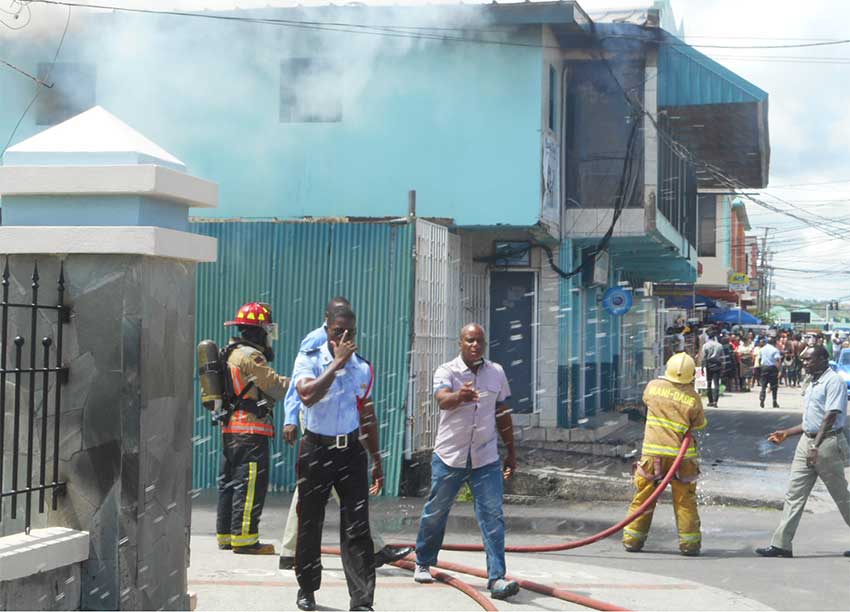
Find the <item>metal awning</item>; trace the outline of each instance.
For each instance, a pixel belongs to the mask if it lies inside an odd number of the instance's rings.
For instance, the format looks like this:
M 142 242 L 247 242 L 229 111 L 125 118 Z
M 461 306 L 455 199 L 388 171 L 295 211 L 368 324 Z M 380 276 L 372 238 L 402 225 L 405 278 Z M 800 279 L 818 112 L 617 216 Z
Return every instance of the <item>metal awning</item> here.
M 658 72 L 658 102 L 660 121 L 677 142 L 681 143 L 701 161 L 710 164 L 732 181 L 724 181 L 710 173 L 698 171 L 699 188 L 761 188 L 767 186 L 770 154 L 768 124 L 768 94 L 751 83 L 667 32 L 659 29 Z

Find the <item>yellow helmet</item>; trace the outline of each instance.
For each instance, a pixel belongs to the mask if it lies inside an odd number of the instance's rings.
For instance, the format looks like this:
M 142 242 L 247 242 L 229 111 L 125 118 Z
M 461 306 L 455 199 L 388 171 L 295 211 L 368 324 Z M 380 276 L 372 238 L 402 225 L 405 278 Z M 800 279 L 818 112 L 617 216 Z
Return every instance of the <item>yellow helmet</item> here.
M 696 368 L 693 358 L 685 352 L 681 352 L 674 355 L 667 361 L 665 375 L 660 378 L 679 384 L 689 384 L 694 381 Z

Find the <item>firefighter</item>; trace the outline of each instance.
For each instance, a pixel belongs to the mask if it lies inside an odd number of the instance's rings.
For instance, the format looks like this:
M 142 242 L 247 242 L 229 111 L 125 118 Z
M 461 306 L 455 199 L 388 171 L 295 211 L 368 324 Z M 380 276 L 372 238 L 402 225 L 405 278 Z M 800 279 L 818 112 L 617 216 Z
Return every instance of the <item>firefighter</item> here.
M 694 387 L 695 361 L 686 353 L 677 353 L 667 361 L 665 375 L 648 383 L 642 398 L 647 407 L 647 417 L 641 458 L 636 467 L 634 478 L 637 491 L 629 509 L 629 515 L 641 506 L 668 472 L 679 452 L 683 438 L 687 432 L 704 429 L 706 422 L 701 399 Z M 701 548 L 700 520 L 697 507 L 696 482 L 699 474 L 698 453 L 693 441 L 671 483 L 674 511 L 679 534 L 679 550 L 685 556 L 698 556 Z M 649 509 L 624 529 L 623 543 L 627 552 L 638 552 L 642 550 L 649 532 L 655 506 L 654 502 Z
M 241 307 L 233 320 L 226 322 L 224 326 L 236 326 L 240 335 L 231 339 L 224 352 L 226 363 L 225 381 L 229 415 L 222 427 L 223 441 L 223 453 L 218 481 L 217 537 L 219 548 L 242 554 L 275 555 L 274 545 L 259 542 L 258 527 L 269 482 L 270 442 L 274 435 L 273 412 L 275 401 L 283 399 L 288 388 L 289 379 L 276 373 L 268 364 L 275 358 L 271 343 L 277 339 L 277 326 L 273 323 L 271 308 L 266 304 L 251 302 Z

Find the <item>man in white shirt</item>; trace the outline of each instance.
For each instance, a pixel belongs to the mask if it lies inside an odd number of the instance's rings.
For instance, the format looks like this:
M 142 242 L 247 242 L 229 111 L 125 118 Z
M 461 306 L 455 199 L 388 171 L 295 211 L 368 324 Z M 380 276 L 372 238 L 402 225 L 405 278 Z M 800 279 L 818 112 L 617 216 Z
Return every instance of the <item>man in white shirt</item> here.
M 785 500 L 782 519 L 773 536 L 770 546 L 756 549 L 756 553 L 765 557 L 793 557 L 792 543 L 810 493 L 818 478 L 822 480 L 835 503 L 845 523 L 850 527 L 850 492 L 844 470 L 850 451 L 845 434 L 847 423 L 847 399 L 845 382 L 828 366 L 829 357 L 825 347 L 819 346 L 811 349 L 803 357 L 804 366 L 812 377 L 812 381 L 805 395 L 805 405 L 802 423 L 792 428 L 772 432 L 767 439 L 778 445 L 791 436 L 800 435 L 791 470 L 791 478 Z M 850 557 L 850 550 L 843 555 Z
M 483 328 L 477 324 L 468 324 L 460 332 L 460 355 L 452 361 L 442 364 L 434 374 L 434 394 L 440 408 L 440 417 L 431 466 L 431 491 L 424 507 L 416 543 L 416 567 L 414 578 L 417 583 L 433 582 L 429 567 L 436 564 L 451 507 L 462 485 L 467 481 L 475 501 L 476 514 L 486 551 L 489 590 L 493 599 L 505 599 L 519 592 L 518 583 L 505 578 L 505 526 L 502 506 L 503 484 L 516 471 L 516 458 L 509 404 L 510 388 L 502 366 L 483 358 L 486 342 Z M 498 447 L 500 437 L 508 450 L 503 467 L 500 462 Z
M 780 407 L 777 400 L 779 369 L 782 358 L 782 354 L 776 346 L 777 341 L 776 336 L 772 336 L 768 339 L 768 343 L 761 349 L 759 354 L 760 362 L 760 381 L 761 385 L 760 398 L 760 407 L 764 409 L 764 405 L 768 385 L 770 385 L 774 409 Z

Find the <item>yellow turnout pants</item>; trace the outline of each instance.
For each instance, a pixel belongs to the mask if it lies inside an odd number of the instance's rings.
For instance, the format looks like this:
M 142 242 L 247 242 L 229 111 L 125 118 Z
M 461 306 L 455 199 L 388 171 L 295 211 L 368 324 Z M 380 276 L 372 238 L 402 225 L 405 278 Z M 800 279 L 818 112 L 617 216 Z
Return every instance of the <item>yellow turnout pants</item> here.
M 697 507 L 696 490 L 696 480 L 699 474 L 699 468 L 696 461 L 687 459 L 681 463 L 676 477 L 671 482 L 674 512 L 679 536 L 679 547 L 682 552 L 699 552 L 701 545 L 700 520 Z M 643 455 L 634 476 L 634 482 L 637 490 L 629 508 L 629 514 L 638 509 L 651 495 L 660 481 L 667 473 L 676 458 L 667 456 L 657 457 Z M 626 548 L 632 550 L 641 550 L 649 533 L 656 503 L 653 503 L 646 512 L 629 524 L 623 531 L 623 543 Z

